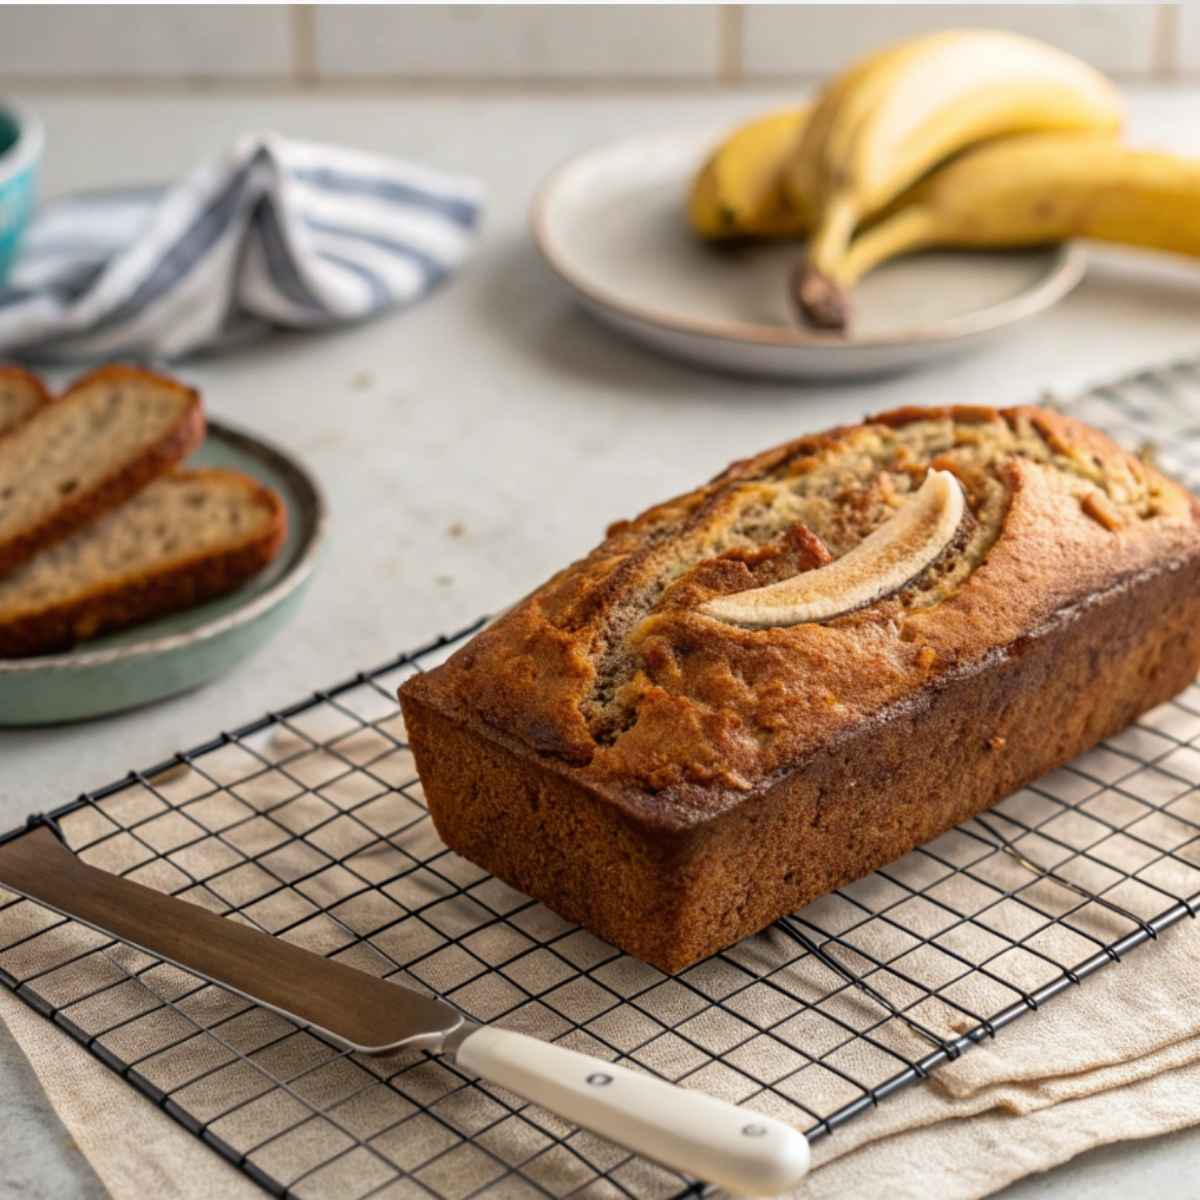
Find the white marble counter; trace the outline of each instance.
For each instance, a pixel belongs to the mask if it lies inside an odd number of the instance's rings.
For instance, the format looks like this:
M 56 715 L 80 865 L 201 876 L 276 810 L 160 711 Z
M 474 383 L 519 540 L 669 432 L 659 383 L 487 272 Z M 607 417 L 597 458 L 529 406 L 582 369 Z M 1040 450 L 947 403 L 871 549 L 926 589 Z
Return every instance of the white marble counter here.
M 581 313 L 540 262 L 526 234 L 525 215 L 532 192 L 548 168 L 581 147 L 634 132 L 727 122 L 785 99 L 780 92 L 423 96 L 242 94 L 31 95 L 48 128 L 47 192 L 171 177 L 247 128 L 270 127 L 291 135 L 348 142 L 479 175 L 488 187 L 488 207 L 480 248 L 464 272 L 421 308 L 342 333 L 281 338 L 221 360 L 197 362 L 182 372 L 202 388 L 212 413 L 263 432 L 304 458 L 322 479 L 332 508 L 332 532 L 317 578 L 295 623 L 250 663 L 208 688 L 144 711 L 67 728 L 0 732 L 0 828 L 264 711 L 503 605 L 594 542 L 606 523 L 712 474 L 731 459 L 824 424 L 899 404 L 946 401 L 1004 403 L 1031 399 L 1047 388 L 1067 392 L 1144 364 L 1200 353 L 1200 279 L 1190 267 L 1106 254 L 1070 300 L 1008 341 L 932 372 L 850 387 L 763 384 L 702 374 L 622 342 Z M 1154 1189 L 1161 1200 L 1192 1195 L 1200 1167 L 1200 1137 L 1187 1136 L 1105 1153 L 1014 1190 L 1014 1195 L 1111 1197 Z M 1155 90 L 1133 95 L 1133 128 L 1141 139 L 1200 152 L 1199 92 Z M 8 1082 L 0 1053 L 0 1196 L 32 1194 L 10 1170 L 21 1135 L 15 1116 L 38 1098 L 23 1075 Z M 51 1140 L 39 1145 L 46 1193 L 65 1199 L 88 1194 Z

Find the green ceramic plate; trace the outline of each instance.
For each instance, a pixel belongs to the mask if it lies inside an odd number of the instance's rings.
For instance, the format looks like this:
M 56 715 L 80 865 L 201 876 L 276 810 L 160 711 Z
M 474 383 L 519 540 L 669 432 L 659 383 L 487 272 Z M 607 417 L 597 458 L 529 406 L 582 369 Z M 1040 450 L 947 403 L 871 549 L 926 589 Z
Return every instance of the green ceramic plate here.
M 205 443 L 188 462 L 240 469 L 274 488 L 284 499 L 288 513 L 288 533 L 283 549 L 269 568 L 236 592 L 192 609 L 88 642 L 71 653 L 0 662 L 0 725 L 34 725 L 69 721 L 127 709 L 197 687 L 240 663 L 279 631 L 296 610 L 313 570 L 325 523 L 325 505 L 316 483 L 304 469 L 277 448 L 211 419 Z

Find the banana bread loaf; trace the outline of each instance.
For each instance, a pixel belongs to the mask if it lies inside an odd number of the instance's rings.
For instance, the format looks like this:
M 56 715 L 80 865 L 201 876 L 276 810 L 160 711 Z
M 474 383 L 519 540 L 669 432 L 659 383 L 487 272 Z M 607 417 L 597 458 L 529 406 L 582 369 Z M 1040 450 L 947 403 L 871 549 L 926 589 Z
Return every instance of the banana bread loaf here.
M 542 586 L 439 667 L 408 681 L 400 692 L 407 728 L 433 820 L 448 846 L 564 915 L 665 971 L 678 970 L 930 839 L 1087 748 L 1186 686 L 1200 667 L 1200 503 L 1097 431 L 1050 410 L 957 407 L 902 410 L 781 446 L 732 466 L 711 483 L 612 527 L 601 546 Z

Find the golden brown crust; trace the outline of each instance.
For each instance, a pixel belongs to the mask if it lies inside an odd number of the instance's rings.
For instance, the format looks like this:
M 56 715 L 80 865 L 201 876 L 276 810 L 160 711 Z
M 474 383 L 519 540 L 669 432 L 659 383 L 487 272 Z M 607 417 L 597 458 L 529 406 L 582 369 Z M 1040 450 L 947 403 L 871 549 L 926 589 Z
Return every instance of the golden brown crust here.
M 632 816 L 582 770 L 535 753 L 509 737 L 463 723 L 432 705 L 418 682 L 402 691 L 405 720 L 431 814 L 446 844 L 546 905 L 665 971 L 676 971 L 755 932 L 774 919 L 901 856 L 1071 758 L 1186 686 L 1200 661 L 1200 561 L 1199 557 L 1177 570 L 1164 569 L 1112 589 L 1041 633 L 1015 642 L 988 665 L 932 686 L 824 748 L 704 825 L 668 827 Z
M 1057 611 L 1149 566 L 1188 557 L 1200 547 L 1200 508 L 1182 490 L 1122 452 L 1111 440 L 1067 417 L 1040 409 L 905 409 L 868 422 L 801 439 L 734 465 L 708 485 L 613 527 L 603 545 L 528 597 L 421 683 L 431 700 L 460 719 L 505 732 L 541 752 L 586 769 L 590 779 L 625 794 L 630 811 L 682 823 L 707 820 L 770 777 L 914 691 L 970 667 L 1045 624 Z M 649 609 L 635 602 L 666 554 L 689 539 L 703 546 L 728 527 L 729 510 L 770 471 L 788 477 L 811 470 L 816 457 L 873 435 L 872 430 L 931 420 L 1022 423 L 1117 476 L 1150 480 L 1156 512 L 1113 531 L 1089 515 L 1077 494 L 1080 480 L 1041 463 L 1014 456 L 997 468 L 1009 496 L 998 536 L 982 563 L 940 604 L 906 611 L 885 603 L 823 624 L 756 630 L 737 628 L 656 596 Z M 608 653 L 625 657 L 623 724 L 613 728 L 589 719 Z M 711 558 L 690 573 L 718 576 Z
M 17 365 L 0 363 L 0 389 L 6 385 L 26 388 L 35 398 L 34 402 L 19 420 L 7 425 L 0 419 L 0 437 L 11 431 L 45 404 L 50 402 L 53 397 L 39 377 Z
M 154 444 L 148 447 L 134 460 L 114 471 L 89 490 L 67 497 L 47 519 L 0 544 L 0 576 L 37 552 L 118 505 L 179 463 L 204 441 L 205 418 L 199 393 L 176 380 L 141 368 L 122 364 L 110 364 L 88 371 L 52 403 L 61 403 L 83 386 L 106 379 L 143 381 L 177 392 L 184 400 L 184 406 L 175 425 Z
M 239 473 L 218 468 L 199 468 L 174 472 L 178 478 L 198 481 L 234 478 L 271 516 L 265 529 L 244 541 L 173 563 L 166 569 L 96 588 L 67 602 L 0 620 L 0 658 L 18 658 L 61 651 L 100 634 L 188 608 L 233 590 L 265 568 L 275 558 L 286 536 L 286 508 L 274 491 Z
M 675 969 L 905 852 L 1085 749 L 1184 686 L 1200 668 L 1200 503 L 1094 430 L 1041 408 L 903 410 L 787 444 L 736 464 L 706 486 L 612 527 L 603 545 L 534 592 L 440 667 L 406 682 L 400 697 L 432 815 L 448 845 L 553 907 L 666 970 Z M 790 480 L 823 470 L 845 452 L 860 456 L 896 431 L 933 420 L 949 423 L 938 436 L 967 447 L 1005 427 L 1038 453 L 1011 453 L 988 466 L 993 508 L 985 513 L 968 457 L 943 454 L 910 465 L 916 481 L 934 464 L 962 471 L 980 521 L 995 520 L 994 539 L 931 601 L 894 598 L 824 623 L 750 631 L 696 613 L 706 597 L 767 582 L 772 572 L 818 565 L 824 548 L 792 529 L 765 548 L 728 550 L 729 515 L 770 478 Z M 833 516 L 863 507 L 864 488 L 835 494 Z M 596 696 L 611 668 L 617 694 Z

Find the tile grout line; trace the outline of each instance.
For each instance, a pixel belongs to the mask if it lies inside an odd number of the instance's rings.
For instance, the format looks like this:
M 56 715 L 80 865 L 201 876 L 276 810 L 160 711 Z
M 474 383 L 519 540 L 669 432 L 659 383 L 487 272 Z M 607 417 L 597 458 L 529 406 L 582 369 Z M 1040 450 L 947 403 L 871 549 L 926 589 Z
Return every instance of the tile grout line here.
M 137 77 L 28 75 L 8 73 L 4 85 L 51 96 L 89 95 L 107 99 L 159 94 L 176 96 L 220 94 L 231 97 L 299 94 L 316 89 L 327 94 L 440 99 L 465 96 L 609 96 L 631 91 L 644 94 L 707 94 L 729 88 L 748 92 L 790 90 L 819 83 L 825 77 L 816 72 L 767 72 L 729 81 L 712 75 L 683 77 L 645 76 L 518 78 L 503 76 L 398 76 L 375 74 L 356 76 L 321 76 L 314 66 L 311 78 L 301 77 L 299 63 L 294 63 L 290 74 L 279 76 L 203 76 L 171 75 Z M 1200 68 L 1171 67 L 1173 73 L 1168 78 L 1151 70 L 1106 72 L 1111 79 L 1132 85 L 1171 82 L 1200 88 Z
M 302 4 L 292 4 L 290 8 L 292 67 L 291 77 L 293 82 L 305 86 L 315 85 L 318 81 L 315 30 L 315 10 L 313 6 Z
M 729 86 L 711 71 L 706 76 L 659 76 L 649 75 L 516 78 L 496 75 L 456 76 L 418 75 L 399 76 L 384 74 L 344 75 L 319 74 L 310 81 L 301 80 L 295 71 L 289 76 L 146 76 L 142 77 L 5 75 L 4 85 L 63 96 L 86 94 L 114 97 L 160 94 L 183 95 L 218 91 L 229 96 L 249 96 L 261 94 L 296 94 L 316 87 L 319 91 L 334 94 L 443 98 L 484 95 L 523 96 L 558 95 L 601 96 L 633 91 L 649 94 L 706 94 Z M 736 82 L 732 86 L 769 89 L 795 86 L 796 82 L 813 82 L 817 75 L 777 75 Z
M 1178 75 L 1180 36 L 1179 5 L 1172 3 L 1157 5 L 1153 33 L 1151 71 L 1154 78 L 1162 80 L 1174 80 Z
M 744 4 L 724 4 L 717 9 L 718 34 L 718 50 L 717 79 L 723 84 L 737 84 L 744 80 Z

